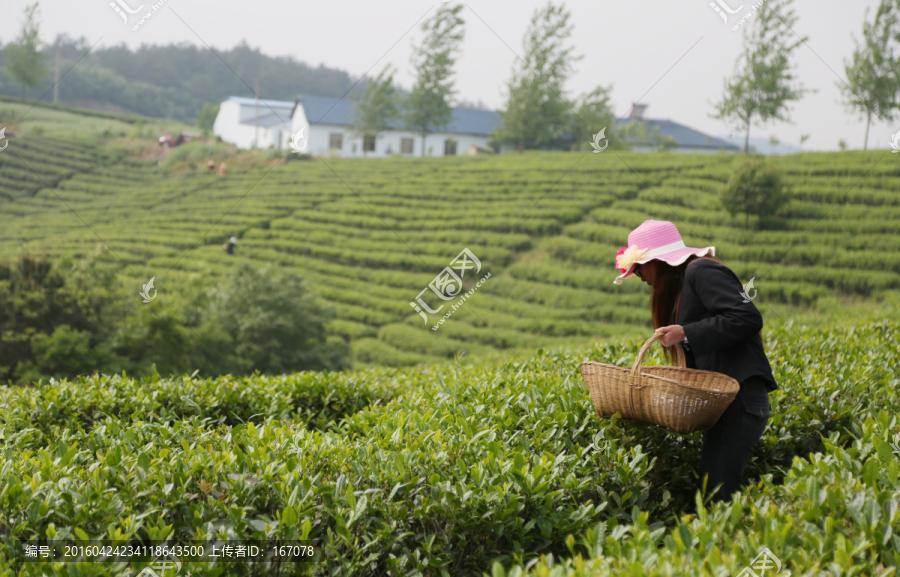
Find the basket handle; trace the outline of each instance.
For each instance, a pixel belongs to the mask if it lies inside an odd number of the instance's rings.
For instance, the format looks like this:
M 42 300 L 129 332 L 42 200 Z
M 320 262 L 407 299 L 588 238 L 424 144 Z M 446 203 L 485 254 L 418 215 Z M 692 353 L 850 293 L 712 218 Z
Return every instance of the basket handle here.
M 637 378 L 640 374 L 640 369 L 645 355 L 649 349 L 652 343 L 660 339 L 662 335 L 656 333 L 646 341 L 640 350 L 632 368 L 630 375 Z M 685 357 L 681 343 L 676 343 L 675 345 L 677 364 L 678 368 L 687 368 Z

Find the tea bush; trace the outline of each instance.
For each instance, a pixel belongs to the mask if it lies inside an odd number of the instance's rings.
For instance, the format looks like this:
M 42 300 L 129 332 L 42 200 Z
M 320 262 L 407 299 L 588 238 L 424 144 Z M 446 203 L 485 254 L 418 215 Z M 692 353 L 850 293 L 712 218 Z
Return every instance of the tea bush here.
M 896 323 L 886 320 L 855 322 L 851 319 L 818 327 L 784 325 L 765 331 L 769 357 L 781 389 L 770 395 L 774 414 L 746 474 L 749 484 L 732 506 L 695 504 L 695 480 L 700 434 L 682 436 L 613 418 L 598 420 L 577 371 L 584 359 L 630 366 L 640 341 L 599 344 L 575 350 L 540 351 L 522 361 L 458 363 L 358 373 L 216 380 L 95 378 L 31 388 L 3 389 L 3 447 L 0 459 L 0 536 L 0 574 L 65 574 L 76 569 L 37 563 L 22 566 L 10 557 L 25 541 L 48 536 L 167 538 L 178 541 L 214 535 L 231 538 L 314 539 L 321 547 L 325 561 L 300 568 L 314 575 L 500 575 L 528 569 L 535 575 L 634 574 L 638 575 L 735 574 L 764 543 L 793 570 L 892 575 L 900 561 L 900 543 L 892 532 L 897 520 L 899 459 L 891 454 L 888 443 L 900 443 L 896 413 L 900 403 L 900 353 Z M 188 568 L 194 575 L 217 575 L 223 567 L 191 563 Z M 84 564 L 77 569 L 83 576 L 107 574 L 103 564 Z M 239 574 L 263 575 L 272 570 L 260 564 Z M 644 362 L 661 363 L 658 348 Z M 332 413 L 310 422 L 326 405 Z
M 95 375 L 71 381 L 56 381 L 46 384 L 3 390 L 3 409 L 0 413 L 0 421 L 7 435 L 32 428 L 47 436 L 56 431 L 90 431 L 107 419 L 144 420 L 151 423 L 170 422 L 195 418 L 229 426 L 268 419 L 289 420 L 316 429 L 326 429 L 335 425 L 342 419 L 372 404 L 385 404 L 397 394 L 395 388 L 378 379 L 378 371 L 371 371 L 364 380 L 341 373 L 296 373 L 288 375 L 208 378 L 188 377 L 164 379 L 158 375 L 140 380 L 120 375 Z
M 896 575 L 900 566 L 900 538 L 895 532 L 900 523 L 900 453 L 891 449 L 900 439 L 900 426 L 896 416 L 883 411 L 853 426 L 852 443 L 841 442 L 837 431 L 825 440 L 823 450 L 805 459 L 795 457 L 782 486 L 773 484 L 770 475 L 753 485 L 728 505 L 716 505 L 708 509 L 698 503 L 698 513 L 682 516 L 673 527 L 667 528 L 660 523 L 649 523 L 648 515 L 635 509 L 631 522 L 621 523 L 614 518 L 599 524 L 578 537 L 568 538 L 572 558 L 561 561 L 546 555 L 526 570 L 521 564 L 506 570 L 499 562 L 492 565 L 492 577 L 515 577 L 528 574 L 537 577 L 595 577 L 626 574 L 635 576 L 736 575 L 745 567 L 761 568 L 751 563 L 767 547 L 778 559 L 782 570 L 804 575 Z M 777 571 L 774 561 L 768 568 Z

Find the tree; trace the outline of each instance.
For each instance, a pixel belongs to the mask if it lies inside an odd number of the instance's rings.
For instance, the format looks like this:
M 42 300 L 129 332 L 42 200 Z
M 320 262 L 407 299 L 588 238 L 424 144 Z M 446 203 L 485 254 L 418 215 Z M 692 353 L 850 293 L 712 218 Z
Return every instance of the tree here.
M 525 56 L 514 70 L 512 79 L 507 83 L 508 94 L 505 109 L 500 114 L 503 124 L 497 128 L 493 137 L 496 141 L 516 145 L 520 150 L 558 145 L 567 126 L 571 126 L 569 119 L 570 103 L 565 99 L 563 86 L 571 74 L 573 63 L 583 57 L 571 56 L 574 48 L 562 46 L 571 35 L 572 29 L 568 22 L 571 16 L 564 6 L 555 7 L 549 2 L 546 7 L 536 10 L 523 42 Z
M 13 263 L 0 263 L 0 382 L 24 383 L 49 377 L 70 377 L 78 374 L 108 367 L 113 360 L 110 351 L 96 347 L 109 329 L 107 319 L 118 317 L 111 288 L 115 277 L 108 270 L 99 268 L 97 253 L 75 265 L 68 261 L 53 263 L 47 254 L 39 258 L 23 250 Z
M 349 366 L 347 359 L 348 351 L 344 342 L 328 338 L 325 325 L 335 314 L 320 306 L 306 287 L 301 277 L 289 271 L 279 271 L 268 268 L 256 269 L 247 264 L 241 264 L 227 280 L 209 293 L 208 321 L 215 328 L 207 329 L 209 333 L 219 332 L 232 342 L 230 363 L 235 363 L 238 372 L 248 373 L 257 370 L 269 374 L 278 374 L 304 370 L 340 370 Z
M 210 103 L 204 103 L 202 109 L 197 112 L 197 125 L 205 137 L 209 137 L 212 132 L 214 123 L 219 111 L 220 105 L 214 105 Z
M 416 81 L 406 103 L 405 122 L 407 129 L 414 130 L 422 135 L 422 156 L 425 157 L 425 139 L 428 134 L 447 126 L 452 119 L 453 110 L 447 100 L 454 95 L 453 67 L 456 60 L 455 54 L 459 49 L 464 33 L 461 29 L 465 22 L 458 16 L 463 7 L 462 3 L 451 8 L 443 4 L 435 16 L 423 23 L 422 29 L 425 34 L 422 45 L 413 47 L 412 62 L 416 72 Z
M 361 96 L 351 95 L 352 105 L 350 117 L 348 123 L 351 134 L 364 139 L 363 146 L 363 156 L 366 152 L 365 141 L 366 137 L 377 139 L 380 134 L 394 128 L 394 121 L 400 117 L 400 112 L 398 108 L 396 91 L 393 85 L 393 73 L 388 65 L 381 73 L 367 84 L 365 92 Z
M 39 37 L 38 2 L 25 8 L 25 21 L 17 39 L 5 49 L 6 57 L 6 72 L 9 77 L 22 85 L 22 96 L 24 100 L 26 86 L 32 88 L 39 86 L 47 74 L 46 61 L 47 55 L 39 51 L 41 42 Z
M 36 382 L 53 377 L 71 377 L 81 374 L 87 374 L 101 368 L 102 360 L 98 355 L 99 351 L 91 346 L 91 335 L 88 331 L 75 329 L 65 324 L 56 326 L 52 334 L 37 333 L 31 341 L 33 356 L 32 360 L 18 363 L 14 375 L 20 383 Z
M 864 116 L 866 120 L 864 151 L 867 147 L 870 126 L 873 115 L 883 121 L 892 122 L 895 117 L 894 113 L 900 106 L 898 99 L 900 92 L 900 61 L 895 51 L 900 40 L 900 0 L 882 0 L 875 15 L 873 22 L 863 21 L 863 47 L 857 42 L 852 57 L 852 63 L 845 62 L 846 83 L 841 82 L 837 84 L 842 93 L 846 106 Z
M 578 150 L 592 150 L 589 144 L 593 139 L 594 135 L 606 126 L 607 130 L 605 134 L 612 147 L 615 141 L 611 136 L 616 131 L 614 114 L 610 102 L 610 95 L 612 87 L 599 86 L 592 92 L 582 96 L 576 100 L 574 112 L 570 113 L 568 131 L 573 137 L 573 149 Z
M 649 147 L 661 150 L 668 150 L 678 146 L 678 142 L 671 135 L 661 135 L 659 125 L 650 129 L 645 121 L 635 121 L 623 125 L 616 128 L 615 134 L 621 146 L 639 147 Z
M 711 117 L 728 121 L 745 131 L 744 153 L 748 154 L 751 123 L 761 125 L 772 120 L 790 121 L 787 112 L 788 103 L 799 99 L 808 91 L 792 84 L 795 78 L 791 69 L 790 56 L 807 38 L 797 38 L 792 29 L 798 19 L 791 7 L 793 0 L 769 0 L 765 8 L 761 9 L 752 25 L 744 28 L 744 49 L 736 64 L 734 77 L 725 80 L 723 99 L 715 105 L 716 112 Z
M 112 348 L 118 358 L 116 370 L 127 370 L 128 374 L 139 377 L 151 375 L 155 372 L 161 375 L 185 374 L 199 368 L 205 374 L 220 374 L 229 372 L 222 362 L 213 367 L 208 365 L 198 366 L 191 362 L 191 353 L 194 348 L 202 350 L 207 343 L 196 338 L 194 334 L 184 326 L 178 314 L 174 312 L 170 303 L 172 299 L 161 296 L 150 303 L 139 305 L 121 322 L 110 339 Z
M 762 218 L 773 215 L 779 211 L 790 199 L 780 173 L 761 159 L 747 159 L 739 166 L 720 195 L 720 202 L 733 218 L 737 213 L 746 213 L 745 226 L 749 227 L 749 218 L 751 214 Z
M 96 371 L 113 373 L 125 370 L 136 376 L 185 374 L 197 370 L 206 375 L 247 374 L 257 370 L 269 373 L 349 368 L 348 347 L 342 339 L 327 335 L 324 324 L 335 314 L 319 305 L 306 289 L 300 277 L 292 273 L 257 270 L 243 264 L 232 277 L 210 290 L 204 286 L 207 275 L 189 277 L 180 288 L 170 287 L 150 303 L 127 306 L 126 300 L 139 304 L 138 287 L 130 287 L 125 297 L 113 287 L 118 286 L 115 273 L 108 267 L 100 268 L 100 249 L 84 260 L 52 262 L 48 256 L 36 257 L 24 251 L 13 263 L 0 262 L 0 383 L 23 384 L 49 378 L 69 378 Z

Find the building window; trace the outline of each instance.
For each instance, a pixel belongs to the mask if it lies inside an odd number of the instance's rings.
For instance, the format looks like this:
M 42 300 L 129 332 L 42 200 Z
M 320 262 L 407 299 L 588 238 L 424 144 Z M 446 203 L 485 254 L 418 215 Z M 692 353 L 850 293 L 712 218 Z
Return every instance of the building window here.
M 330 133 L 329 138 L 329 148 L 331 149 L 342 150 L 343 133 Z
M 375 152 L 375 138 L 371 136 L 366 136 L 363 140 L 363 152 Z
M 445 141 L 444 151 L 444 155 L 457 155 L 457 140 L 449 139 Z
M 401 154 L 413 154 L 414 140 L 413 138 L 401 138 Z

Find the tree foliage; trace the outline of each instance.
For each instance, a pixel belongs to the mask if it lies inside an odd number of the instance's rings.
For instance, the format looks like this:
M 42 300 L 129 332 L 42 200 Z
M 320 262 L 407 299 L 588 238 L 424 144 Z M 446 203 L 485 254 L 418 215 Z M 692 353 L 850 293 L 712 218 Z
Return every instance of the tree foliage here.
M 198 371 L 205 375 L 295 372 L 303 370 L 339 370 L 349 367 L 347 345 L 340 339 L 329 339 L 324 325 L 334 314 L 320 306 L 304 286 L 301 278 L 293 273 L 240 266 L 230 278 L 214 288 L 203 290 L 199 284 L 170 297 L 164 293 L 146 304 L 128 305 L 129 298 L 138 303 L 136 290 L 123 295 L 110 288 L 117 285 L 114 272 L 99 265 L 99 251 L 74 265 L 68 261 L 53 263 L 48 256 L 36 257 L 24 251 L 14 263 L 0 263 L 0 382 L 25 383 L 88 374 L 93 372 L 173 375 Z
M 621 145 L 626 145 L 630 147 L 638 147 L 651 148 L 659 150 L 669 150 L 678 146 L 678 142 L 672 136 L 660 134 L 660 126 L 649 127 L 646 121 L 634 121 L 616 127 L 614 134 Z
M 454 95 L 454 67 L 456 56 L 464 36 L 464 21 L 458 16 L 464 6 L 460 4 L 451 8 L 443 3 L 434 17 L 424 22 L 422 27 L 425 37 L 421 45 L 413 47 L 412 61 L 416 74 L 416 81 L 411 92 L 407 98 L 404 115 L 406 128 L 416 131 L 422 135 L 422 156 L 425 157 L 425 139 L 427 134 L 445 127 L 452 121 L 453 111 L 449 101 Z
M 365 92 L 361 96 L 351 95 L 352 106 L 348 124 L 350 132 L 358 137 L 369 137 L 377 139 L 379 135 L 395 127 L 395 122 L 401 115 L 398 105 L 396 90 L 393 85 L 393 73 L 390 66 L 386 66 L 375 78 L 368 82 Z M 365 156 L 365 145 L 362 152 Z
M 535 11 L 523 42 L 524 54 L 507 85 L 508 94 L 505 108 L 500 114 L 503 122 L 493 136 L 496 141 L 515 145 L 521 149 L 528 149 L 558 146 L 567 128 L 573 127 L 570 115 L 571 104 L 564 95 L 564 84 L 571 75 L 573 63 L 581 58 L 572 55 L 574 48 L 563 46 L 571 35 L 573 27 L 568 23 L 572 15 L 562 6 L 555 6 L 549 2 L 546 6 Z M 603 102 L 602 88 L 593 93 L 592 106 Z M 598 131 L 603 127 L 584 126 L 578 129 L 583 132 Z
M 24 250 L 13 263 L 0 263 L 0 382 L 21 382 L 47 376 L 70 376 L 96 368 L 109 360 L 105 352 L 93 349 L 107 331 L 105 320 L 109 311 L 114 308 L 109 287 L 113 276 L 97 268 L 96 254 L 75 266 L 66 263 L 56 266 L 47 254 L 39 257 Z
M 621 147 L 621 142 L 612 137 L 616 130 L 614 114 L 610 102 L 611 85 L 607 87 L 599 86 L 590 93 L 583 95 L 574 102 L 574 113 L 569 115 L 568 133 L 573 137 L 573 150 L 591 150 L 590 144 L 594 135 L 605 127 L 607 128 L 606 135 L 610 142 L 610 147 L 614 149 Z
M 740 164 L 720 196 L 721 203 L 733 218 L 738 212 L 746 215 L 745 226 L 749 226 L 749 215 L 755 215 L 762 218 L 776 214 L 791 199 L 779 172 L 761 159 L 748 159 Z
M 59 103 L 98 108 L 110 107 L 151 117 L 166 118 L 189 123 L 195 121 L 197 111 L 207 102 L 220 102 L 229 95 L 246 96 L 251 95 L 240 78 L 259 78 L 261 95 L 265 99 L 294 101 L 298 94 L 298 86 L 303 87 L 304 94 L 337 97 L 360 90 L 347 72 L 323 66 L 311 66 L 292 57 L 275 57 L 266 55 L 242 42 L 230 49 L 213 52 L 206 48 L 186 44 L 144 45 L 130 50 L 125 44 L 92 47 L 86 38 L 73 39 L 59 34 L 52 48 L 54 53 L 58 53 L 61 73 L 67 71 L 60 82 Z M 21 85 L 0 74 L 0 95 L 21 96 Z M 50 89 L 54 78 L 52 69 L 42 74 L 39 87 L 41 91 Z M 3 57 L 8 59 L 11 44 L 3 48 Z M 234 70 L 222 66 L 222 60 Z M 45 46 L 41 54 L 49 54 Z M 129 5 L 139 6 L 138 1 Z
M 869 131 L 873 115 L 883 121 L 892 122 L 900 105 L 900 55 L 897 50 L 900 39 L 900 0 L 881 0 L 872 22 L 864 21 L 862 46 L 858 43 L 849 62 L 845 62 L 846 83 L 837 82 L 847 107 L 862 114 L 866 120 L 864 149 L 867 149 Z
M 210 292 L 209 320 L 232 344 L 233 348 L 230 352 L 239 372 L 249 373 L 257 370 L 267 374 L 276 374 L 307 370 L 339 370 L 348 366 L 346 359 L 348 351 L 343 341 L 328 341 L 325 325 L 335 314 L 320 306 L 297 273 L 269 268 L 257 269 L 243 263 L 230 275 L 229 279 Z
M 207 138 L 212 132 L 214 123 L 220 108 L 219 104 L 204 103 L 203 107 L 197 112 L 197 126 Z
M 773 120 L 790 121 L 787 111 L 789 103 L 800 99 L 807 91 L 798 84 L 794 85 L 795 77 L 790 60 L 792 53 L 809 38 L 800 38 L 792 31 L 798 18 L 792 8 L 793 0 L 769 0 L 763 8 L 759 10 L 752 24 L 744 28 L 744 49 L 736 64 L 734 76 L 725 80 L 722 100 L 715 104 L 715 113 L 711 117 L 728 121 L 745 131 L 744 154 L 748 153 L 750 128 L 752 123 L 761 125 Z
M 40 51 L 41 43 L 39 36 L 38 10 L 39 6 L 37 2 L 25 8 L 25 21 L 15 42 L 6 47 L 5 51 L 6 59 L 6 72 L 9 77 L 22 86 L 22 97 L 25 98 L 25 87 L 33 88 L 39 86 L 47 73 L 46 60 L 48 56 Z

